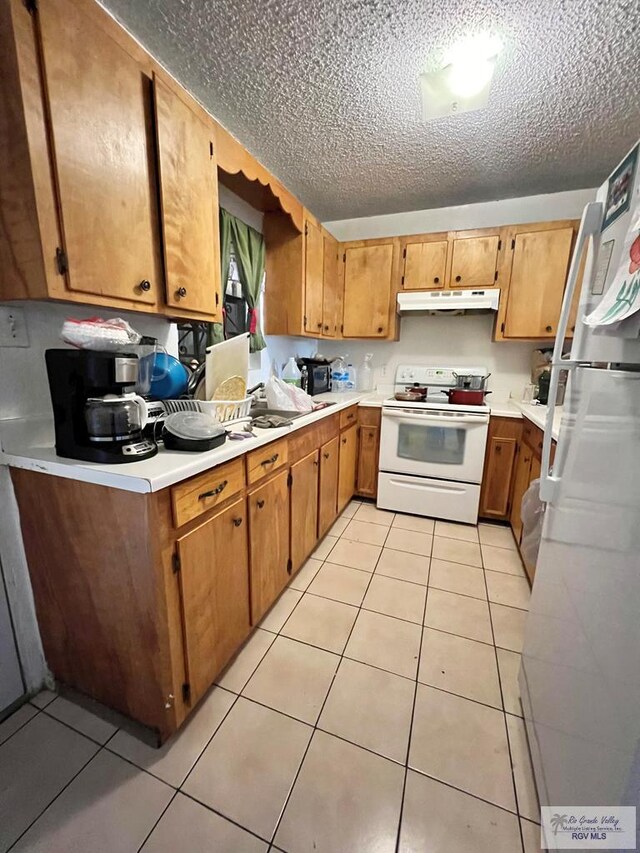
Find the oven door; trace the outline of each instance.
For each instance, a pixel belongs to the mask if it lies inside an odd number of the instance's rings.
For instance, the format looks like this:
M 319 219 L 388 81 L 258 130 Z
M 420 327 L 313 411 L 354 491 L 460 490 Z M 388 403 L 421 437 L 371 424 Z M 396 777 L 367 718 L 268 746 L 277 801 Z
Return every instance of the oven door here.
M 380 471 L 406 474 L 469 483 L 481 483 L 489 418 L 485 413 L 466 413 L 446 411 L 392 408 L 383 408 L 381 434 Z

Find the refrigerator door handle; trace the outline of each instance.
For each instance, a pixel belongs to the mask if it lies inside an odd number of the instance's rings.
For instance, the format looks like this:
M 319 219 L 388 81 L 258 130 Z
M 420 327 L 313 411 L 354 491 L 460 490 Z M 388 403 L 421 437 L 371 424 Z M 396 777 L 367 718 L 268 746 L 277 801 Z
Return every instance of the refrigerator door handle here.
M 582 256 L 589 239 L 599 234 L 604 211 L 602 202 L 590 202 L 584 209 L 575 245 L 564 295 L 552 359 L 549 392 L 541 464 L 540 499 L 547 503 L 554 498 L 560 480 L 560 476 L 550 474 L 550 464 L 552 441 L 552 430 L 555 413 L 560 369 L 570 369 L 577 366 L 576 362 L 564 359 L 562 353 L 574 295 L 577 285 Z

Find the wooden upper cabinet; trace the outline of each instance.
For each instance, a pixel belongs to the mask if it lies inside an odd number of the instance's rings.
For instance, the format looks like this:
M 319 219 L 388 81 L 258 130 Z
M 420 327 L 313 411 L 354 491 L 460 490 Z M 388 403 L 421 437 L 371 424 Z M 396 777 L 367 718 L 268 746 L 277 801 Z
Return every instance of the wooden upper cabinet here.
M 390 324 L 390 315 L 394 307 L 391 300 L 395 298 L 394 277 L 394 255 L 396 248 L 394 242 L 374 241 L 365 245 L 350 246 L 346 245 L 344 249 L 344 269 L 343 326 L 342 333 L 345 338 L 383 338 L 389 336 Z
M 402 280 L 402 287 L 406 290 L 435 290 L 444 288 L 446 279 L 446 267 L 449 244 L 444 234 L 444 238 L 418 242 L 407 242 L 404 251 L 404 272 Z
M 496 275 L 498 268 L 500 237 L 498 233 L 484 236 L 473 236 L 474 232 L 469 232 L 469 236 L 455 236 L 452 241 L 451 252 L 451 265 L 449 277 L 449 287 L 453 289 L 462 288 L 488 288 L 496 285 Z
M 506 297 L 503 338 L 553 338 L 556 334 L 574 238 L 574 229 L 570 223 L 559 227 L 550 227 L 550 222 L 527 230 L 526 225 L 514 230 L 511 244 L 513 253 L 510 281 Z
M 71 290 L 153 304 L 157 303 L 164 287 L 161 268 L 152 138 L 153 134 L 150 82 L 136 61 L 87 14 L 66 0 L 47 0 L 38 5 L 39 27 L 54 168 L 64 245 L 68 263 L 67 282 Z
M 243 498 L 176 541 L 180 562 L 180 581 L 188 677 L 193 704 L 206 691 L 249 633 L 250 627 L 248 547 L 247 540 L 246 502 Z
M 338 313 L 341 302 L 339 297 L 338 278 L 338 242 L 329 232 L 324 232 L 323 237 L 324 258 L 323 271 L 323 320 L 322 336 L 332 338 L 338 335 Z
M 188 104 L 186 95 L 181 95 L 155 74 L 154 83 L 162 224 L 166 278 L 166 303 L 173 307 L 221 317 L 218 185 L 213 130 Z
M 320 335 L 323 327 L 323 288 L 324 266 L 324 242 L 321 228 L 308 218 L 305 222 L 305 274 L 304 278 L 305 300 L 304 330 L 309 334 Z

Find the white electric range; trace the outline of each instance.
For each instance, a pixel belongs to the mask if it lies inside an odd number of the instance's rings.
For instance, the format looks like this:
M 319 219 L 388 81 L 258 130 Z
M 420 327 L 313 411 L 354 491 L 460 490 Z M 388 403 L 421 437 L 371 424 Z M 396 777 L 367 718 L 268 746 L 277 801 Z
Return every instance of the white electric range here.
M 455 386 L 455 373 L 487 375 L 485 367 L 456 367 L 401 365 L 396 370 L 395 386 L 398 391 L 414 383 L 427 386 L 429 390 L 425 402 L 406 402 L 393 399 L 383 400 L 377 506 L 384 509 L 475 524 L 477 520 L 490 412 L 488 405 L 451 405 L 443 392 Z

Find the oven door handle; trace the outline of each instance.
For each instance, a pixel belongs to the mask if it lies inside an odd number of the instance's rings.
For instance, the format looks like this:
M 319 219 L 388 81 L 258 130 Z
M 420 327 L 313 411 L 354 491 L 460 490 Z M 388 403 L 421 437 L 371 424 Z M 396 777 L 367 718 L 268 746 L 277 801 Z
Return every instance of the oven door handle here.
M 430 415 L 407 415 L 399 412 L 391 411 L 383 411 L 383 417 L 388 417 L 414 423 L 426 423 L 437 424 L 443 427 L 450 425 L 469 424 L 481 425 L 489 423 L 489 417 L 485 415 L 477 416 L 463 416 L 459 417 L 447 416 L 441 417 Z

